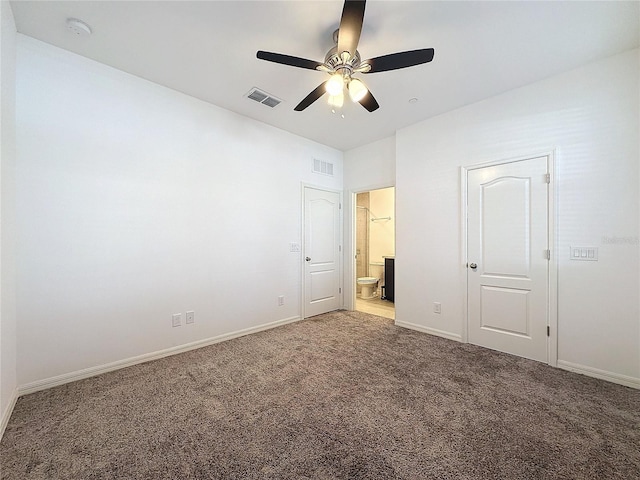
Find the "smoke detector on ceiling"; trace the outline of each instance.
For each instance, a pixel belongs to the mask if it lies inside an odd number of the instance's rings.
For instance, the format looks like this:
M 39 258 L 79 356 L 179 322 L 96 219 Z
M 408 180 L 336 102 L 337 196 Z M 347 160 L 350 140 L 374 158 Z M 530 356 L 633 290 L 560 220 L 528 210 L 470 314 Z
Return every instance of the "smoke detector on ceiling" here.
M 67 28 L 69 31 L 78 36 L 87 37 L 91 35 L 92 31 L 91 27 L 84 22 L 80 20 L 73 18 L 68 18 L 66 22 Z

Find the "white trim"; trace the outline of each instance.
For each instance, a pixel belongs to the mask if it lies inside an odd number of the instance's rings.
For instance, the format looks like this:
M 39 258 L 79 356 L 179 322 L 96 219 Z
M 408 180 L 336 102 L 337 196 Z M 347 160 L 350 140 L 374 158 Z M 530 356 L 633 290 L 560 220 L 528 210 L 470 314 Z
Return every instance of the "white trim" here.
M 356 208 L 357 202 L 357 196 L 358 192 L 350 190 L 349 193 L 350 205 L 349 203 L 350 213 L 350 223 L 349 227 L 350 241 L 349 259 L 351 268 L 350 274 L 351 272 L 350 278 L 345 278 L 343 283 L 350 282 L 351 284 L 351 294 L 345 303 L 346 310 L 347 309 L 355 312 L 356 304 L 357 289 L 356 282 L 357 273 L 356 246 L 357 237 L 356 224 L 357 212 Z
M 637 389 L 640 389 L 640 378 L 623 375 L 578 364 L 562 360 L 557 360 L 557 367 L 565 370 L 608 381 L 612 383 L 618 384 Z
M 462 276 L 464 284 L 463 291 L 463 318 L 462 341 L 468 342 L 468 329 L 469 321 L 468 312 L 467 223 L 468 210 L 467 205 L 468 172 L 472 170 L 518 162 L 541 157 L 547 157 L 547 169 L 550 176 L 550 180 L 547 194 L 548 216 L 548 247 L 551 251 L 551 257 L 549 261 L 548 275 L 547 310 L 547 324 L 550 328 L 550 334 L 547 339 L 547 365 L 558 366 L 558 334 L 558 307 L 557 284 L 558 270 L 557 239 L 555 234 L 556 216 L 556 204 L 555 159 L 557 155 L 557 148 L 552 148 L 540 153 L 524 154 L 507 159 L 491 161 L 460 167 L 461 203 L 461 243 L 462 249 L 461 256 L 462 260 L 461 267 L 465 272 Z
M 459 168 L 461 191 L 460 219 L 462 224 L 460 231 L 460 243 L 462 250 L 460 257 L 461 261 L 460 268 L 464 271 L 461 277 L 462 289 L 461 287 L 463 313 L 461 331 L 461 341 L 468 344 L 468 270 L 467 265 L 468 261 L 467 236 L 467 179 L 468 169 L 463 166 Z
M 364 193 L 376 190 L 380 190 L 388 188 L 395 187 L 395 185 L 392 181 L 391 183 L 385 183 L 372 185 L 364 187 L 360 187 L 353 189 L 349 191 L 355 194 L 360 193 Z
M 400 321 L 396 320 L 394 325 L 401 327 L 421 332 L 440 337 L 459 342 L 462 342 L 462 337 L 461 335 L 445 331 L 408 322 Z
M 7 407 L 0 418 L 0 441 L 3 436 L 8 423 L 19 396 L 17 389 L 14 390 L 7 406 Z
M 548 325 L 550 328 L 550 334 L 548 338 L 548 364 L 555 367 L 558 363 L 558 257 L 558 239 L 556 234 L 557 206 L 557 184 L 555 176 L 556 172 L 556 162 L 558 155 L 558 148 L 551 150 L 548 154 L 548 171 L 549 175 L 548 196 L 548 247 L 550 250 L 548 277 L 549 282 L 548 287 Z
M 541 157 L 546 157 L 553 156 L 556 147 L 555 147 L 544 150 L 531 153 L 524 153 L 503 159 L 487 161 L 461 167 L 465 170 L 470 170 L 481 169 L 487 167 L 495 166 L 523 161 Z
M 174 347 L 169 348 L 106 364 L 71 372 L 26 384 L 18 387 L 17 392 L 18 396 L 24 395 L 47 389 L 120 369 L 170 356 L 251 334 L 277 327 L 300 320 L 300 316 L 296 316 L 232 332 Z

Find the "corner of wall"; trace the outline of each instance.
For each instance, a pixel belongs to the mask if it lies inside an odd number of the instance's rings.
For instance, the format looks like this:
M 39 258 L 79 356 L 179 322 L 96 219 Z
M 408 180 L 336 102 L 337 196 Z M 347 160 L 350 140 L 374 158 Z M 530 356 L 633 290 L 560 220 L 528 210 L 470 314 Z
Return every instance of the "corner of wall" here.
M 15 190 L 14 185 L 15 173 L 15 112 L 16 90 L 15 86 L 16 68 L 16 28 L 10 3 L 3 0 L 0 4 L 0 175 L 0 216 L 1 220 L 0 233 L 0 411 L 0 439 L 13 410 L 17 397 L 17 357 L 16 352 L 17 348 L 15 286 L 15 208 Z
M 1 411 L 0 418 L 0 441 L 1 441 L 16 403 L 18 398 L 18 393 L 17 389 L 14 389 L 10 397 L 6 407 Z
M 344 299 L 345 309 L 353 308 L 355 282 L 350 280 L 356 278 L 352 259 L 355 252 L 355 234 L 353 213 L 355 209 L 353 198 L 353 193 L 395 186 L 396 142 L 395 135 L 355 148 L 344 153 L 344 179 L 343 183 L 344 199 L 344 229 L 345 234 L 344 241 Z

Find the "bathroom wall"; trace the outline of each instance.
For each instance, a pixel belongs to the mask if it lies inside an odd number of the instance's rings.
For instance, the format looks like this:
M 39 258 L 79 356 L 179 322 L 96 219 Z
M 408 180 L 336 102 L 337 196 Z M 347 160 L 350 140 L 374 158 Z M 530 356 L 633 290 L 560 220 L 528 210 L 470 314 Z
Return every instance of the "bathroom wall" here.
M 372 264 L 383 262 L 383 256 L 393 256 L 395 253 L 395 187 L 391 187 L 384 189 L 374 190 L 370 192 L 370 209 L 372 218 L 379 218 L 390 217 L 390 220 L 379 220 L 370 222 L 370 231 L 369 262 Z
M 393 256 L 395 251 L 395 229 L 394 186 L 389 188 L 370 191 L 370 199 L 369 244 L 369 268 L 370 276 L 380 279 L 379 286 L 385 285 L 384 262 L 384 256 Z M 370 221 L 375 218 L 381 219 L 389 216 L 391 220 L 380 220 Z

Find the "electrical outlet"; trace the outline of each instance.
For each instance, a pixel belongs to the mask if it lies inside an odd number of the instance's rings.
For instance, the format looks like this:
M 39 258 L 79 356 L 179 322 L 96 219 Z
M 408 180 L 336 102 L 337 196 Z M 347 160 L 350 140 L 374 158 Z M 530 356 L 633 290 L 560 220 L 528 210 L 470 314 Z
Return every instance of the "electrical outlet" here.
M 182 320 L 182 314 L 180 313 L 176 314 L 173 314 L 172 317 L 172 326 L 175 327 L 181 326 Z
M 195 323 L 195 312 L 193 311 L 187 311 L 186 314 L 186 324 L 191 324 Z
M 441 303 L 437 302 L 434 302 L 433 307 L 433 309 L 434 313 L 439 314 L 441 314 Z
M 284 304 L 284 296 L 282 295 L 278 297 L 278 306 L 283 306 Z

